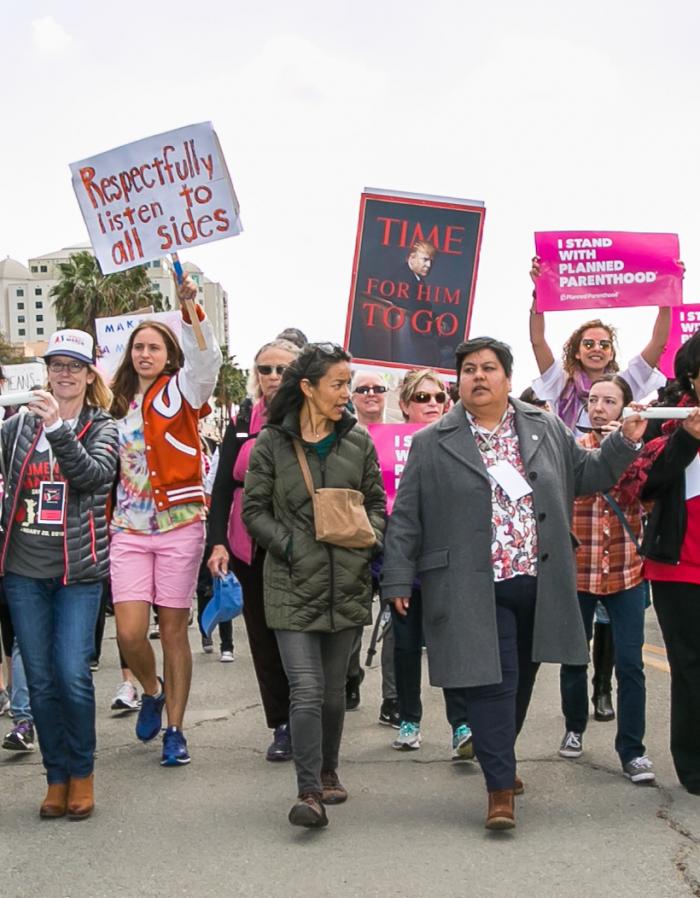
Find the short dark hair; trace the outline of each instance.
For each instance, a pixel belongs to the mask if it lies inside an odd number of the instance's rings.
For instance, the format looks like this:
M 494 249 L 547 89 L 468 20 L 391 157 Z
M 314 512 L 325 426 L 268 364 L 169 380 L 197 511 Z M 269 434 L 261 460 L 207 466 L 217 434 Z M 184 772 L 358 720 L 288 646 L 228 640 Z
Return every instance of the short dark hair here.
M 513 357 L 511 349 L 507 344 L 492 337 L 484 336 L 472 338 L 459 344 L 455 350 L 456 368 L 456 375 L 459 380 L 464 359 L 468 356 L 486 350 L 491 350 L 498 358 L 508 378 L 512 377 L 513 363 Z
M 301 381 L 305 379 L 315 386 L 332 365 L 341 362 L 351 363 L 352 357 L 340 345 L 329 343 L 309 343 L 300 354 L 284 371 L 279 389 L 270 402 L 268 410 L 268 423 L 280 425 L 289 411 L 299 413 L 304 405 L 304 395 L 300 386 Z

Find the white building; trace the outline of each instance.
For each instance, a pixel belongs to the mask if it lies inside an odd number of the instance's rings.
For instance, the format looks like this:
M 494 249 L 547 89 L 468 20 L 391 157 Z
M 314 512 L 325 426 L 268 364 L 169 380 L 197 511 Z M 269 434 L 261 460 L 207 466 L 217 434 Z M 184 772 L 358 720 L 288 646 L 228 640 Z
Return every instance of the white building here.
M 78 244 L 29 259 L 27 266 L 8 257 L 0 262 L 0 329 L 8 341 L 15 344 L 24 344 L 26 356 L 41 355 L 42 345 L 57 326 L 50 290 L 59 280 L 58 264 L 67 261 L 70 256 L 79 251 L 92 251 L 90 244 Z M 199 267 L 187 261 L 183 266 L 198 286 L 199 299 L 212 323 L 219 343 L 228 346 L 227 293 L 219 283 L 207 278 Z M 175 292 L 169 260 L 165 258 L 145 265 L 149 277 L 161 292 L 167 307 L 175 308 Z

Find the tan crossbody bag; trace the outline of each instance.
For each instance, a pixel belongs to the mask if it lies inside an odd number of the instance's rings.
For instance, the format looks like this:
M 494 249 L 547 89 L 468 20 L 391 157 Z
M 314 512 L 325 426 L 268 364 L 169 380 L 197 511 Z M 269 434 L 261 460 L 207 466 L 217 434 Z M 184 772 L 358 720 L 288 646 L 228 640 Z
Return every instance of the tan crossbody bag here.
M 364 496 L 360 491 L 342 488 L 328 488 L 314 489 L 310 469 L 304 452 L 299 442 L 295 440 L 294 446 L 305 483 L 312 501 L 314 517 L 316 539 L 333 545 L 353 549 L 372 547 L 376 542 L 376 537 L 364 506 Z

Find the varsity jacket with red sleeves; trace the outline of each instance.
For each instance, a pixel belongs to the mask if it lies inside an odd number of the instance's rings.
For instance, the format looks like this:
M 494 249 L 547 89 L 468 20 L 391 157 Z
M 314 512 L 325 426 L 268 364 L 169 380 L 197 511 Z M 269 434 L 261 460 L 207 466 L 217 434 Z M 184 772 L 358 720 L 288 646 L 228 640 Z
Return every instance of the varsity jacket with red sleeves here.
M 199 411 L 209 398 L 214 388 L 222 361 L 222 355 L 210 323 L 200 306 L 196 306 L 207 348 L 203 351 L 199 349 L 191 326 L 183 314 L 181 343 L 185 360 L 183 368 L 175 374 L 160 376 L 144 395 L 142 410 L 144 426 L 145 450 L 149 476 L 157 511 L 164 511 L 174 506 L 190 503 L 204 504 L 205 500 L 202 482 L 201 448 L 198 427 L 200 415 Z

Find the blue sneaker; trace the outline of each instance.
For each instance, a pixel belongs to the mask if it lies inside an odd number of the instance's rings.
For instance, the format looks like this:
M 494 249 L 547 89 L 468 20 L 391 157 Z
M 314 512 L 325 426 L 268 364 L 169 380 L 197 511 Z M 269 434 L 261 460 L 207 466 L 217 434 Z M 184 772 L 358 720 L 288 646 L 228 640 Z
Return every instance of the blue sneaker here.
M 464 724 L 454 729 L 452 744 L 452 761 L 461 761 L 472 760 L 475 754 L 471 730 L 468 725 Z
M 187 749 L 187 742 L 181 730 L 174 726 L 167 728 L 163 734 L 163 747 L 161 763 L 162 766 L 177 766 L 189 764 L 191 759 Z
M 137 738 L 143 742 L 148 742 L 152 740 L 159 734 L 162 724 L 162 714 L 165 702 L 164 686 L 162 678 L 158 677 L 161 688 L 161 694 L 157 697 L 142 694 L 141 705 L 137 719 L 135 730 Z

